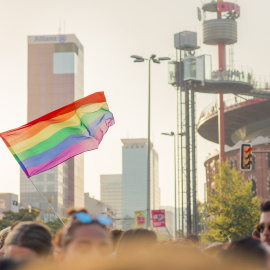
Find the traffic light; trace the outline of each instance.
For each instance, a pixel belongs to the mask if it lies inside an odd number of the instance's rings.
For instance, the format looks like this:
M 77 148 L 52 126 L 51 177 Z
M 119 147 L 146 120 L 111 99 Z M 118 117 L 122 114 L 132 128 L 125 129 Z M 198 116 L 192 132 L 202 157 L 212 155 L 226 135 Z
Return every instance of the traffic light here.
M 252 148 L 251 144 L 242 144 L 241 147 L 241 170 L 251 170 L 252 158 Z

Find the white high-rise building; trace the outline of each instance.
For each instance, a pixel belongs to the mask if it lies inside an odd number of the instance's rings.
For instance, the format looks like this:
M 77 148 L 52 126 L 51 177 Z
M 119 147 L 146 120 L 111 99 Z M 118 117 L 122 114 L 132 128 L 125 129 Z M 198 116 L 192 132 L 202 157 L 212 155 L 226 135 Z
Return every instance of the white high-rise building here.
M 138 139 L 122 139 L 123 146 L 122 147 L 122 169 L 123 173 L 122 178 L 122 218 L 126 220 L 123 224 L 124 229 L 134 226 L 134 211 L 143 210 L 147 210 L 147 139 L 143 138 Z M 150 160 L 150 208 L 151 210 L 160 208 L 160 199 L 159 176 L 158 156 L 157 152 L 153 149 L 153 145 L 151 145 Z
M 112 174 L 110 175 L 100 175 L 100 196 L 101 202 L 105 203 L 108 209 L 111 213 L 111 215 L 115 220 L 114 224 L 119 228 L 121 227 L 122 209 L 122 175 L 120 174 Z

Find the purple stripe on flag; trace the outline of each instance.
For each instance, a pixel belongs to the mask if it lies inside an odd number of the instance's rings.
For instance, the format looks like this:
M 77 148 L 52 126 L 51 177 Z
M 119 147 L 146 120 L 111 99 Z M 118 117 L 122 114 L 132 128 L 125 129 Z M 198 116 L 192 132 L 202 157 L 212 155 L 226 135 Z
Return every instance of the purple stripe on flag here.
M 114 124 L 114 119 L 108 119 L 99 127 L 96 133 L 95 138 L 83 141 L 73 145 L 67 149 L 51 160 L 40 165 L 33 167 L 30 168 L 24 171 L 28 177 L 35 175 L 50 169 L 60 164 L 69 159 L 86 151 L 90 151 L 98 148 L 99 144 L 101 141 L 105 133 L 107 132 L 108 128 Z

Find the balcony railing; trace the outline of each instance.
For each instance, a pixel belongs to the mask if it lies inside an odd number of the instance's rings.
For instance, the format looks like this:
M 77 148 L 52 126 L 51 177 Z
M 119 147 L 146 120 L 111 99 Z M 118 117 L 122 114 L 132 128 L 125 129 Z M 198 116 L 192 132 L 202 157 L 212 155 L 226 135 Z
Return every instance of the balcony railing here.
M 252 85 L 253 85 L 253 89 L 270 91 L 270 86 L 269 82 L 265 80 L 266 81 L 257 80 L 255 76 L 251 73 L 237 70 L 228 70 L 222 71 L 218 70 L 212 72 L 212 77 L 211 79 L 215 81 L 232 81 L 248 83 Z
M 207 106 L 202 112 L 199 119 L 198 123 L 202 121 L 205 117 L 206 118 L 211 115 L 217 113 L 218 109 L 219 109 L 218 105 L 218 101 L 215 101 Z M 225 109 L 233 106 L 238 104 L 246 102 L 247 100 L 251 100 L 254 98 L 250 96 L 243 96 L 239 97 L 235 96 L 234 98 L 230 98 L 226 100 L 224 100 L 224 107 Z

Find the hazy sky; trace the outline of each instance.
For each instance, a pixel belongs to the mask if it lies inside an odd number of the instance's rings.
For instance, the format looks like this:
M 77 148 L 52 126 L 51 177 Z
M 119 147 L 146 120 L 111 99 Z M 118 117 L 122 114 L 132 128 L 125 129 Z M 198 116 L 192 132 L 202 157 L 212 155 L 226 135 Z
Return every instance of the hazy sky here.
M 85 54 L 85 96 L 97 91 L 104 91 L 110 108 L 114 115 L 116 123 L 105 136 L 99 149 L 85 154 L 85 191 L 99 199 L 99 174 L 121 173 L 122 165 L 121 138 L 147 137 L 147 114 L 148 68 L 147 63 L 133 63 L 130 55 L 135 54 L 147 57 L 154 52 L 159 56 L 174 56 L 173 38 L 175 33 L 187 30 L 198 32 L 198 40 L 201 47 L 197 54 L 213 54 L 213 69 L 217 68 L 217 47 L 201 45 L 202 27 L 197 18 L 197 7 L 207 1 L 191 0 L 45 0 L 8 1 L 0 0 L 0 37 L 1 41 L 0 60 L 0 132 L 15 128 L 26 123 L 27 92 L 27 35 L 51 35 L 59 33 L 59 22 L 62 22 L 61 33 L 75 34 L 84 46 Z M 152 140 L 159 155 L 159 179 L 161 190 L 161 205 L 173 205 L 173 186 L 174 180 L 173 137 L 161 136 L 161 132 L 176 131 L 176 90 L 167 83 L 167 63 L 160 64 L 152 66 L 151 126 Z M 263 78 L 270 75 L 269 66 L 270 55 L 269 48 L 270 43 L 269 22 L 270 1 L 264 0 L 253 1 L 249 0 L 238 0 L 242 13 L 238 21 L 238 42 L 234 47 L 234 63 L 239 69 L 248 67 Z M 19 166 L 1 140 L 0 145 L 0 164 L 1 185 L 0 192 L 8 192 L 19 193 Z M 203 184 L 205 180 L 205 171 L 203 163 L 208 153 L 218 149 L 218 145 L 206 141 L 198 135 L 197 139 L 198 173 L 198 191 L 199 199 L 203 200 Z M 197 119 L 204 107 L 214 101 L 217 96 L 209 94 L 196 94 L 196 107 Z

